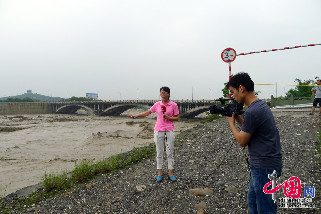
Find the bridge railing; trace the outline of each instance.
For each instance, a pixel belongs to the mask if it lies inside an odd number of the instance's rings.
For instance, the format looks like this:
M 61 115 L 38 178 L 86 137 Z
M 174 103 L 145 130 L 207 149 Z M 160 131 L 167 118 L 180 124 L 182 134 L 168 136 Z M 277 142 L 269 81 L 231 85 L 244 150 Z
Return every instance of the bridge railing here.
M 62 103 L 66 104 L 79 103 L 107 103 L 105 102 L 112 103 L 155 103 L 161 100 L 94 100 L 92 101 L 80 101 L 62 102 L 49 102 L 52 103 Z M 212 103 L 216 101 L 212 100 L 205 100 L 207 99 L 197 100 L 182 99 L 180 100 L 172 100 L 173 102 L 180 103 Z

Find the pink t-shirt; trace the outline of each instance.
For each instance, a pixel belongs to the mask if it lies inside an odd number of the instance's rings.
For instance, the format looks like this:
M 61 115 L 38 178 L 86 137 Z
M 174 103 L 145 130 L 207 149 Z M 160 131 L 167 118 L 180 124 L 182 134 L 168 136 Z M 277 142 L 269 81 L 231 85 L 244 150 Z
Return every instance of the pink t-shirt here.
M 163 114 L 161 106 L 165 106 L 166 107 L 166 111 L 165 114 L 171 117 L 178 115 L 179 115 L 179 112 L 178 107 L 176 103 L 171 101 L 166 105 L 163 104 L 162 101 L 157 101 L 150 109 L 150 111 L 153 113 L 157 113 L 157 120 L 154 129 L 157 131 L 173 131 L 174 129 L 174 124 L 172 121 L 163 118 Z

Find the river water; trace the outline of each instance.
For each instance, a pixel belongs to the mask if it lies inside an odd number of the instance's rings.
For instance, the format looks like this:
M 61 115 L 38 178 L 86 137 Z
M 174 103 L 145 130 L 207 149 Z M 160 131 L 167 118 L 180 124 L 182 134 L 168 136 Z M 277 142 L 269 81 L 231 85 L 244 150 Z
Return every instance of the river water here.
M 45 173 L 56 174 L 65 171 L 71 171 L 74 167 L 76 162 L 80 162 L 84 159 L 98 161 L 119 153 L 130 151 L 135 147 L 145 146 L 153 142 L 153 130 L 156 119 L 156 115 L 152 115 L 147 118 L 133 119 L 127 117 L 124 115 L 131 113 L 135 114 L 144 111 L 144 109 L 135 109 L 128 112 L 124 112 L 122 117 L 103 117 L 92 115 L 59 115 L 55 114 L 27 115 L 12 115 L 0 116 L 0 198 L 27 186 L 34 185 L 42 181 Z M 176 134 L 182 131 L 192 128 L 199 124 L 199 121 L 179 121 L 175 123 Z

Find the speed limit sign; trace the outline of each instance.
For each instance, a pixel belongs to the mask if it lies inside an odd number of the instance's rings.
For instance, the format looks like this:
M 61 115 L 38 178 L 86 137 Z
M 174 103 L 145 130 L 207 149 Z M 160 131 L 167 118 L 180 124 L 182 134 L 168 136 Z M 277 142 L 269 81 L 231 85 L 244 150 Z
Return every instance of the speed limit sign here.
M 227 48 L 221 53 L 221 57 L 224 62 L 229 63 L 234 61 L 236 57 L 236 51 L 232 48 Z

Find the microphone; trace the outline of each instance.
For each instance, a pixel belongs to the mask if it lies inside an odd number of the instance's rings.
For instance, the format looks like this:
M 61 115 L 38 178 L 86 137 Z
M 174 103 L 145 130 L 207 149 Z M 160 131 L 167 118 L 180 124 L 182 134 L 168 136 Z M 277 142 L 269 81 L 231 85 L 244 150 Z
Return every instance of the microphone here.
M 166 111 L 166 106 L 162 105 L 161 108 L 162 112 L 165 113 Z
M 161 108 L 161 109 L 163 113 L 163 115 L 166 111 L 166 106 L 162 105 Z M 165 140 L 164 138 L 165 142 L 167 141 L 166 128 L 165 129 Z

